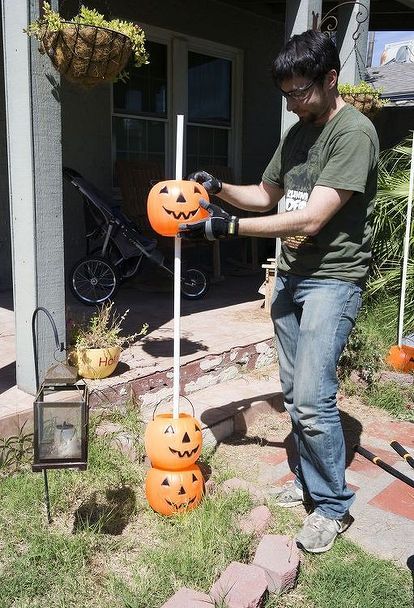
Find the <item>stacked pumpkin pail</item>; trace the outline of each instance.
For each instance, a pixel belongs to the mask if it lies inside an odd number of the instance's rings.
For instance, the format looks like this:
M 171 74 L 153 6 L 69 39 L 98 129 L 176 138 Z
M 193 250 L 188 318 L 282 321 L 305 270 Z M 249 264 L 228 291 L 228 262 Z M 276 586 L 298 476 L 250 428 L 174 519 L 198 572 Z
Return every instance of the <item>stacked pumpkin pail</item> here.
M 151 465 L 146 478 L 146 497 L 151 507 L 157 512 L 164 515 L 171 515 L 184 512 L 195 508 L 201 500 L 204 492 L 204 480 L 200 469 L 196 462 L 201 452 L 202 446 L 202 435 L 200 423 L 191 415 L 184 413 L 179 413 L 179 418 L 174 418 L 172 413 L 166 413 L 155 416 L 147 425 L 145 435 L 145 449 Z
M 156 512 L 168 516 L 188 511 L 195 508 L 201 500 L 204 492 L 204 480 L 200 469 L 196 462 L 202 450 L 202 435 L 200 423 L 191 415 L 179 412 L 179 330 L 179 299 L 180 287 L 179 276 L 174 272 L 174 383 L 173 412 L 156 415 L 147 425 L 145 435 L 145 449 L 151 465 L 146 478 L 146 496 L 150 505 Z M 177 237 L 181 223 L 191 221 L 198 221 L 208 218 L 210 214 L 199 204 L 202 198 L 208 201 L 208 194 L 202 185 L 192 181 L 178 179 L 159 182 L 153 186 L 148 196 L 147 208 L 148 218 L 154 231 L 163 236 L 175 237 L 175 267 L 181 268 L 181 256 L 180 241 Z M 183 133 L 183 116 L 181 116 L 180 126 L 177 130 L 177 143 L 182 143 Z M 181 152 L 177 152 L 177 157 L 182 159 L 182 145 Z

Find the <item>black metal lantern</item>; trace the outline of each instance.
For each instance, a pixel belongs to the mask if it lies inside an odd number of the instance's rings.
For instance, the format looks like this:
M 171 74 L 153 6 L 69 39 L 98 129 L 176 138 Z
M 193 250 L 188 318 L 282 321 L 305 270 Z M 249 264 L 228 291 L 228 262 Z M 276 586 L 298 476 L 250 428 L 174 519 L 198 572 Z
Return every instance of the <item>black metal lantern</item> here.
M 37 394 L 33 406 L 34 423 L 33 456 L 32 471 L 43 471 L 45 487 L 45 497 L 49 524 L 51 522 L 49 494 L 47 476 L 47 469 L 68 468 L 77 468 L 84 471 L 87 467 L 88 435 L 89 394 L 87 384 L 82 380 L 78 381 L 76 369 L 70 366 L 65 362 L 57 362 L 47 370 L 44 379 L 39 389 L 39 378 L 35 330 L 35 322 L 38 311 L 42 311 L 48 316 L 53 329 L 57 350 L 61 353 L 64 349 L 64 344 L 59 342 L 55 323 L 50 313 L 45 308 L 39 307 L 33 312 L 32 323 L 32 331 Z
M 86 383 L 80 384 L 70 383 L 70 378 L 66 380 L 62 379 L 59 383 L 51 382 L 48 373 L 34 401 L 34 455 L 32 471 L 40 471 L 47 468 L 78 468 L 84 471 L 87 467 L 88 429 L 88 389 Z

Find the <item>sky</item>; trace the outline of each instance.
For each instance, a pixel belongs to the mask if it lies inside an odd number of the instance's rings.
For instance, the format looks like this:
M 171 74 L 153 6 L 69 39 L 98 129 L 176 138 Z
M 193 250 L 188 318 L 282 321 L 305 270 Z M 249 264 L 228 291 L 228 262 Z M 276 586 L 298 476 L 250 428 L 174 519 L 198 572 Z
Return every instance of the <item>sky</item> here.
M 385 44 L 401 41 L 414 39 L 414 31 L 382 31 L 378 32 L 375 32 L 375 40 L 373 56 L 372 67 L 380 66 L 380 58 L 381 54 L 384 49 Z

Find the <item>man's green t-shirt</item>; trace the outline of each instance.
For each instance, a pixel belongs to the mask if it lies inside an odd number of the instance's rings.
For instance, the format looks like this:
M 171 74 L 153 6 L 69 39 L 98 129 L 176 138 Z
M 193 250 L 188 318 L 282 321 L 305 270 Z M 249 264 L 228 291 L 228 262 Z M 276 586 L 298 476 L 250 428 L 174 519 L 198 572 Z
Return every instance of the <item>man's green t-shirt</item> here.
M 370 222 L 377 185 L 377 169 L 379 146 L 377 134 L 371 121 L 350 105 L 346 105 L 326 125 L 316 126 L 311 123 L 298 122 L 285 134 L 272 159 L 263 174 L 263 182 L 283 187 L 287 212 L 304 208 L 315 185 L 354 191 L 347 202 L 320 231 L 315 237 L 302 236 L 283 238 L 278 269 L 297 275 L 333 278 L 363 283 L 367 275 L 371 252 L 371 227 Z

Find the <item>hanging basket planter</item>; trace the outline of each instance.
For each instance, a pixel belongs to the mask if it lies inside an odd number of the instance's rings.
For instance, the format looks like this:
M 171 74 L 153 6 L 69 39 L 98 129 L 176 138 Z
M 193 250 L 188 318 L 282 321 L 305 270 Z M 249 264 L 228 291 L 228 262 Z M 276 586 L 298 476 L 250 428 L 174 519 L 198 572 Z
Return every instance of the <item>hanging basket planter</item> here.
M 360 93 L 358 94 L 343 94 L 342 97 L 344 101 L 353 106 L 369 118 L 373 118 L 382 108 L 384 104 L 382 102 L 379 98 L 369 94 Z
M 387 101 L 387 100 L 380 98 L 381 91 L 373 88 L 369 83 L 362 82 L 358 85 L 339 84 L 338 89 L 344 101 L 349 104 L 352 105 L 362 113 L 371 119 L 383 108 Z
M 132 50 L 131 40 L 124 34 L 108 29 L 91 25 L 85 25 L 74 23 L 64 22 L 64 27 L 56 31 L 50 31 L 45 25 L 45 32 L 41 40 L 40 51 L 46 53 L 59 73 L 70 82 L 86 86 L 92 86 L 105 82 L 113 82 L 125 67 L 130 57 Z
M 102 83 L 115 81 L 118 77 L 122 78 L 126 76 L 124 69 L 129 59 L 133 55 L 135 67 L 139 67 L 148 62 L 148 55 L 145 48 L 145 35 L 142 29 L 134 23 L 115 19 L 108 21 L 99 12 L 81 5 L 79 13 L 69 21 L 63 20 L 59 14 L 52 10 L 48 2 L 43 2 L 42 17 L 30 24 L 26 32 L 40 41 L 39 51 L 48 55 L 57 71 L 66 79 L 71 82 L 82 86 L 91 87 Z

